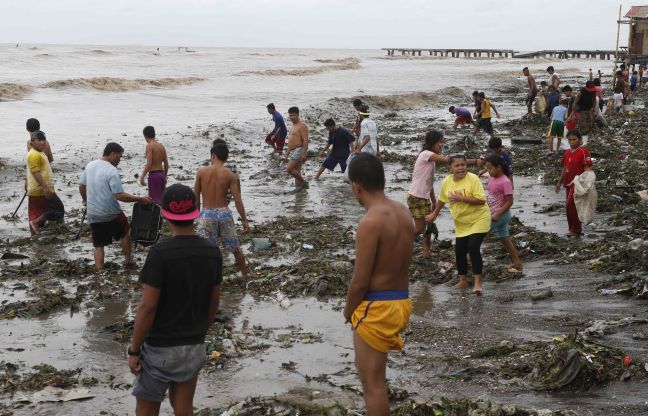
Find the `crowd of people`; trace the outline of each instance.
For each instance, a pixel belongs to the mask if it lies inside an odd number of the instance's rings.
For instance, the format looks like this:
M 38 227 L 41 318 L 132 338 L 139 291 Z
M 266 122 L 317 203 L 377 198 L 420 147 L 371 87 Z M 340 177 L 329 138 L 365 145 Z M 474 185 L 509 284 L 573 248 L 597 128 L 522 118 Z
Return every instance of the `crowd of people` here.
M 357 99 L 352 102 L 357 114 L 353 129 L 346 129 L 330 117 L 322 124 L 329 134 L 326 146 L 319 153 L 324 159 L 313 179 L 318 180 L 325 170 L 334 171 L 338 165 L 358 202 L 367 210 L 357 228 L 355 265 L 343 313 L 346 322 L 352 325 L 357 369 L 362 383 L 368 415 L 388 414 L 389 409 L 385 386 L 385 371 L 388 351 L 404 347 L 400 333 L 407 325 L 412 306 L 408 292 L 408 270 L 416 237 L 422 238 L 422 257 L 433 256 L 432 235 L 438 232 L 435 222 L 447 204 L 454 223 L 457 289 L 467 288 L 469 268 L 474 278 L 473 292 L 481 296 L 483 268 L 481 245 L 490 232 L 510 255 L 511 263 L 506 269 L 510 273 L 523 272 L 524 265 L 508 235 L 514 191 L 512 154 L 494 133 L 491 117 L 500 113 L 484 92 L 473 92 L 474 110 L 452 106 L 448 110 L 455 116 L 454 127 L 474 126 L 473 137 L 482 130 L 490 136 L 488 154 L 473 160 L 462 154 L 443 155 L 444 134 L 436 130 L 426 132 L 413 168 L 411 184 L 405 197 L 406 206 L 385 196 L 385 180 L 376 125 L 366 104 Z M 79 179 L 79 190 L 91 232 L 96 271 L 104 268 L 105 247 L 117 240 L 121 245 L 125 266 L 133 266 L 129 223 L 118 202 L 159 205 L 173 237 L 150 247 L 139 278 L 143 288 L 128 354 L 129 367 L 136 376 L 133 392 L 137 399 L 137 415 L 157 414 L 167 391 L 176 414 L 191 414 L 198 373 L 205 361 L 204 338 L 218 308 L 222 279 L 222 251 L 231 252 L 244 279 L 249 273 L 229 204 L 233 200 L 241 220 L 243 234 L 249 231 L 237 168 L 228 162 L 229 148 L 222 138 L 211 142 L 211 163 L 197 170 L 193 189 L 182 184 L 166 185 L 170 167 L 167 153 L 151 125 L 143 129 L 146 162 L 138 181 L 148 188 L 148 196 L 137 196 L 124 192 L 118 169 L 124 150 L 117 142 L 107 143 L 100 158 L 87 164 Z M 565 130 L 569 147 L 562 154 L 563 170 L 555 192 L 565 188 L 569 238 L 582 235 L 582 225 L 577 206 L 579 176 L 591 171 L 592 160 L 585 144 L 601 101 L 600 78 L 588 80 L 575 96 L 570 85 L 560 88 L 561 80 L 552 67 L 547 68 L 548 80 L 540 82 L 540 91 L 527 67 L 523 71 L 529 86 L 526 106 L 530 115 L 534 109 L 550 119 L 547 136 L 547 158 L 560 152 Z M 26 191 L 31 232 L 37 237 L 46 221 L 62 221 L 65 207 L 56 193 L 50 164 L 55 158 L 37 119 L 27 120 L 28 140 Z M 299 107 L 289 107 L 290 130 L 272 102 L 266 107 L 275 125 L 264 141 L 286 161 L 286 171 L 294 181 L 293 194 L 310 188 L 302 172 L 309 153 L 309 127 L 300 117 Z M 450 172 L 435 192 L 436 165 L 447 164 Z M 623 69 L 615 81 L 615 89 L 626 90 Z M 480 167 L 478 174 L 468 171 L 470 165 Z M 480 179 L 487 175 L 487 193 Z

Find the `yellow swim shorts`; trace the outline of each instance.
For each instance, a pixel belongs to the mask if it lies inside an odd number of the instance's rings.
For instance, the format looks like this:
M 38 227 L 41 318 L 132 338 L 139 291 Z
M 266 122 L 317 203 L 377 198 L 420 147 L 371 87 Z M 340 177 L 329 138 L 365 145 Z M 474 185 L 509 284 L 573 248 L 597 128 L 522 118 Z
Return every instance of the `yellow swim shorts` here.
M 370 347 L 381 352 L 387 352 L 391 350 L 402 350 L 404 343 L 400 333 L 407 327 L 412 309 L 412 304 L 407 290 L 399 291 L 368 292 L 363 300 L 353 313 L 352 320 L 353 328 Z

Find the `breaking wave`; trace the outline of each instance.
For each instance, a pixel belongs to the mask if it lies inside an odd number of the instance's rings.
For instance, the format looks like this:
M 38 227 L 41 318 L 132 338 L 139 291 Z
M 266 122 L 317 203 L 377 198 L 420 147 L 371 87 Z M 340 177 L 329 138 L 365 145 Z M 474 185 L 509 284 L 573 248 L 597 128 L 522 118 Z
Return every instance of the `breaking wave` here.
M 5 83 L 0 83 L 0 100 L 15 100 L 23 98 L 23 97 L 32 93 L 33 89 L 31 86 L 19 84 Z
M 238 74 L 239 75 L 250 75 L 273 76 L 310 76 L 332 71 L 349 70 L 354 70 L 362 68 L 359 58 L 346 58 L 342 59 L 318 59 L 314 61 L 325 64 L 320 66 L 303 68 L 287 69 L 272 69 L 256 71 L 245 71 Z
M 155 87 L 159 88 L 180 86 L 183 85 L 189 85 L 206 79 L 195 77 L 180 78 L 144 79 L 132 79 L 105 77 L 98 77 L 94 78 L 83 78 L 60 80 L 49 82 L 42 86 L 46 88 L 69 88 L 67 87 L 94 89 L 100 91 L 120 92 L 131 91 L 149 87 Z
M 451 86 L 432 92 L 416 92 L 383 96 L 367 95 L 357 97 L 367 104 L 371 107 L 377 107 L 382 109 L 397 110 L 409 110 L 431 105 L 437 104 L 440 100 L 450 98 L 467 98 L 468 96 L 465 91 L 457 87 Z

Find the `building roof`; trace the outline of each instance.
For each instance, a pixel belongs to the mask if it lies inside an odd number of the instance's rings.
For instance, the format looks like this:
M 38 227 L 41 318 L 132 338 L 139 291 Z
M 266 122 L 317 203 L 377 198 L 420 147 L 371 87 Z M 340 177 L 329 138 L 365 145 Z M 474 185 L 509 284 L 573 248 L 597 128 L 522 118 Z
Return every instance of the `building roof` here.
M 632 6 L 630 10 L 626 13 L 625 17 L 631 18 L 648 18 L 648 6 Z

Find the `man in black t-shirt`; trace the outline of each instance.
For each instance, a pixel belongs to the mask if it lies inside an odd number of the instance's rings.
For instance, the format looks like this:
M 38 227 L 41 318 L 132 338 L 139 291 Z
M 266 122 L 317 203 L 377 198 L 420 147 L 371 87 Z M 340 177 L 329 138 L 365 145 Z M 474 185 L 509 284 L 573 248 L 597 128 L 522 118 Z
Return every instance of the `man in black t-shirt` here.
M 131 372 L 136 375 L 132 394 L 137 398 L 136 415 L 157 415 L 168 388 L 170 401 L 176 415 L 193 415 L 193 400 L 198 374 L 207 359 L 204 340 L 208 328 L 213 321 L 218 308 L 222 278 L 222 258 L 219 250 L 194 232 L 194 221 L 199 215 L 195 194 L 189 187 L 179 184 L 174 184 L 166 189 L 162 197 L 162 215 L 167 221 L 173 237 L 151 247 L 140 275 L 140 281 L 143 287 L 142 297 L 136 313 L 133 337 L 128 352 L 128 361 Z
M 350 146 L 355 140 L 354 134 L 342 127 L 336 126 L 335 122 L 331 117 L 324 122 L 324 125 L 329 133 L 327 146 L 321 151 L 320 155 L 324 157 L 331 144 L 333 147 L 331 152 L 321 166 L 315 178 L 317 181 L 325 169 L 333 171 L 339 163 L 341 170 L 344 173 L 347 167 L 347 160 L 351 152 Z

